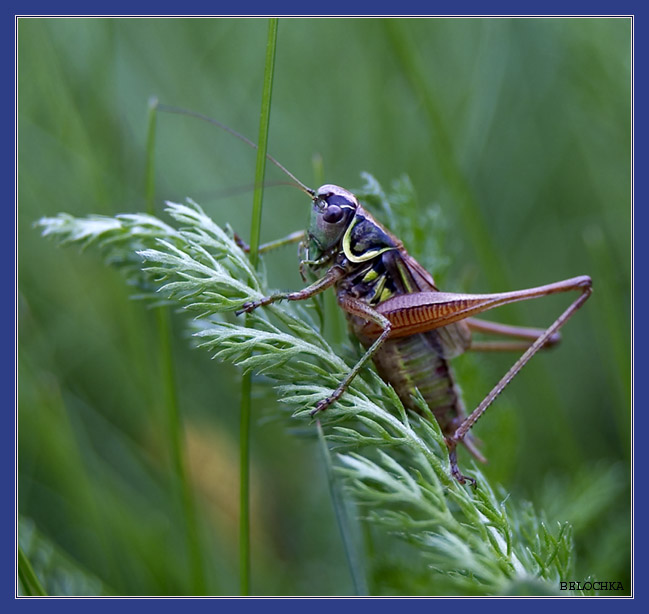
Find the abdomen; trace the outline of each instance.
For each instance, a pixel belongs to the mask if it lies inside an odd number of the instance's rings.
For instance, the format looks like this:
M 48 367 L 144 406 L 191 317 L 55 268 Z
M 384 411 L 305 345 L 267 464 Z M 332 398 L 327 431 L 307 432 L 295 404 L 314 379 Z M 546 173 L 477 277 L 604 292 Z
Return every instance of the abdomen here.
M 446 435 L 451 435 L 462 421 L 466 414 L 448 361 L 440 355 L 436 345 L 438 341 L 434 332 L 429 332 L 396 339 L 388 339 L 374 356 L 374 362 L 381 377 L 392 385 L 405 407 L 418 411 L 412 397 L 417 388 L 440 425 L 442 432 Z
M 466 412 L 449 363 L 437 350 L 438 339 L 435 331 L 395 339 L 388 339 L 374 356 L 373 360 L 382 379 L 391 384 L 405 407 L 421 414 L 412 396 L 417 388 L 440 425 L 441 432 L 448 437 L 452 436 L 465 419 Z M 461 442 L 478 461 L 486 462 L 485 458 L 477 448 L 477 441 L 469 432 Z

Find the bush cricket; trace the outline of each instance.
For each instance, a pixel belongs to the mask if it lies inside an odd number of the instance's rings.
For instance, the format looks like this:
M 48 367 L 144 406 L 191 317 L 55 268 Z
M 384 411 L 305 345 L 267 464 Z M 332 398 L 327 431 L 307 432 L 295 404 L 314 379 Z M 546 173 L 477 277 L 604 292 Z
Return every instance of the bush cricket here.
M 272 294 L 254 302 L 245 303 L 237 313 L 249 312 L 280 300 L 299 301 L 308 299 L 330 288 L 335 290 L 338 304 L 345 314 L 350 330 L 366 351 L 331 394 L 317 403 L 310 415 L 323 411 L 342 396 L 354 378 L 371 358 L 381 377 L 392 386 L 406 408 L 420 412 L 412 396 L 417 388 L 439 424 L 448 448 L 451 475 L 461 484 L 476 481 L 460 472 L 457 459 L 457 445 L 462 443 L 477 460 L 485 461 L 469 431 L 496 398 L 538 350 L 555 345 L 559 340 L 559 330 L 591 295 L 591 278 L 584 275 L 541 286 L 514 291 L 488 294 L 449 293 L 438 290 L 432 276 L 406 250 L 402 242 L 368 213 L 351 192 L 336 185 L 326 184 L 314 190 L 304 184 L 269 154 L 268 159 L 290 178 L 312 200 L 309 230 L 291 234 L 288 241 L 300 241 L 300 272 L 304 281 L 307 270 L 319 278 L 300 291 Z M 467 415 L 448 360 L 468 350 L 477 351 L 524 351 L 521 356 L 471 413 Z M 547 329 L 512 326 L 478 319 L 474 316 L 501 305 L 575 290 L 580 294 Z M 194 116 L 213 124 L 256 148 L 254 143 L 220 122 L 199 114 L 160 104 L 160 110 Z M 480 342 L 472 342 L 472 331 L 495 335 L 505 339 Z

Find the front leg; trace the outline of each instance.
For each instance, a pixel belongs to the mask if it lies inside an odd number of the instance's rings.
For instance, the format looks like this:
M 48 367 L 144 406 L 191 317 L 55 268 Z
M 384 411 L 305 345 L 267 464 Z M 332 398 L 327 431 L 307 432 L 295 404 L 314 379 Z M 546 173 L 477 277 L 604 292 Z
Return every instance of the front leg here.
M 457 442 L 450 438 L 446 437 L 445 441 L 449 450 L 449 459 L 451 475 L 461 484 L 469 482 L 474 489 L 477 487 L 477 483 L 475 479 L 469 476 L 464 475 L 459 468 L 457 457 Z
M 318 268 L 322 266 L 332 259 L 330 254 L 324 254 L 320 259 L 314 260 L 304 259 L 300 261 L 299 270 L 300 275 L 302 279 L 306 284 L 307 281 L 307 269 L 312 268 Z
M 285 293 L 278 293 L 264 297 L 256 301 L 251 301 L 244 303 L 240 309 L 235 314 L 249 313 L 259 307 L 271 304 L 281 300 L 297 301 L 307 299 L 320 293 L 326 289 L 334 285 L 344 274 L 343 270 L 337 266 L 333 266 L 327 272 L 324 277 L 303 289 L 295 292 Z
M 311 412 L 311 416 L 326 409 L 339 398 L 345 391 L 364 365 L 373 357 L 390 334 L 392 328 L 389 320 L 365 303 L 354 297 L 349 295 L 344 292 L 340 292 L 338 296 L 338 303 L 341 308 L 348 313 L 362 318 L 373 323 L 380 328 L 382 332 L 331 395 L 317 403 L 315 409 Z

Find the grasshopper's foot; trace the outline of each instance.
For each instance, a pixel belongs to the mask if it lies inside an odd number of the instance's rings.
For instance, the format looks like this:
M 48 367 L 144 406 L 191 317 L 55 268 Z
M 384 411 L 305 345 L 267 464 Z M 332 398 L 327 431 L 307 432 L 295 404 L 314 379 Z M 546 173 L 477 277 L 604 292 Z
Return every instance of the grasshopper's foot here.
M 457 466 L 451 466 L 451 473 L 456 480 L 461 484 L 470 483 L 473 489 L 477 488 L 477 483 L 475 479 L 471 477 L 462 474 Z
M 452 440 L 446 439 L 447 446 L 449 447 L 449 456 L 451 475 L 461 484 L 470 483 L 473 489 L 477 488 L 477 483 L 475 479 L 471 477 L 462 474 L 457 463 L 457 459 L 456 442 Z
M 251 301 L 244 303 L 240 309 L 234 313 L 238 316 L 244 313 L 249 313 L 261 306 L 265 304 L 263 299 L 256 301 Z
M 317 403 L 315 408 L 310 412 L 310 416 L 313 417 L 317 414 L 325 410 L 335 401 L 335 397 L 331 396 L 322 400 Z
M 246 253 L 250 253 L 250 246 L 242 240 L 236 232 L 234 233 L 233 234 L 233 238 L 237 246 L 241 249 Z

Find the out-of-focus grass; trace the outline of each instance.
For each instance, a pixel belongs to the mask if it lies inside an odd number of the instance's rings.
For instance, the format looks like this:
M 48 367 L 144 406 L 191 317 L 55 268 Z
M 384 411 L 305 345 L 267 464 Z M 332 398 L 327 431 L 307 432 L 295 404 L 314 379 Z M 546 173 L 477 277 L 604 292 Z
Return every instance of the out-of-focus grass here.
M 579 574 L 629 583 L 630 344 L 630 21 L 620 19 L 454 20 L 404 20 L 397 23 L 422 70 L 413 82 L 393 27 L 380 20 L 296 20 L 280 23 L 269 151 L 305 182 L 312 184 L 312 156 L 322 155 L 325 181 L 355 187 L 366 169 L 385 184 L 406 172 L 419 192 L 421 216 L 431 203 L 438 203 L 447 221 L 444 239 L 450 261 L 437 283 L 448 290 L 497 291 L 541 284 L 586 273 L 594 279 L 594 296 L 564 329 L 564 344 L 530 363 L 475 428 L 490 462 L 485 472 L 514 495 L 532 499 L 540 509 L 550 500 L 566 504 L 551 510 L 551 519 L 574 520 Z M 31 227 L 37 218 L 63 211 L 78 214 L 144 211 L 146 108 L 149 97 L 210 114 L 250 136 L 256 134 L 266 34 L 265 20 L 20 20 L 19 38 L 19 511 L 53 544 L 111 590 L 121 594 L 170 594 L 190 592 L 180 504 L 170 482 L 170 453 L 165 448 L 163 398 L 152 314 L 129 298 L 129 288 L 94 255 L 56 249 Z M 289 436 L 284 423 L 264 420 L 272 414 L 273 394 L 257 389 L 252 444 L 252 592 L 259 594 L 342 594 L 352 592 L 316 442 Z M 179 390 L 211 593 L 236 594 L 238 373 L 190 349 L 181 319 L 174 321 Z M 249 226 L 252 192 L 225 196 L 223 190 L 252 185 L 254 150 L 189 118 L 161 116 L 157 127 L 157 200 L 195 197 L 218 222 L 228 222 L 243 234 Z M 261 241 L 282 236 L 307 224 L 308 204 L 296 189 L 267 189 Z M 470 356 L 458 360 L 458 376 L 469 406 L 476 404 L 514 357 Z M 389 556 L 394 543 L 373 535 L 374 551 L 382 553 L 367 573 L 371 591 L 408 591 L 412 586 Z M 563 307 L 555 297 L 493 314 L 501 321 L 547 325 Z M 284 250 L 267 258 L 268 277 L 276 287 L 300 287 L 294 251 Z M 467 216 L 445 169 L 454 162 L 462 189 L 478 206 L 480 219 L 466 229 Z M 601 503 L 588 485 L 604 479 L 620 488 L 615 499 Z M 445 152 L 421 96 L 431 95 L 446 134 Z M 495 252 L 486 264 L 471 236 Z M 572 492 L 579 492 L 579 506 L 570 505 Z M 589 505 L 598 512 L 583 520 Z

